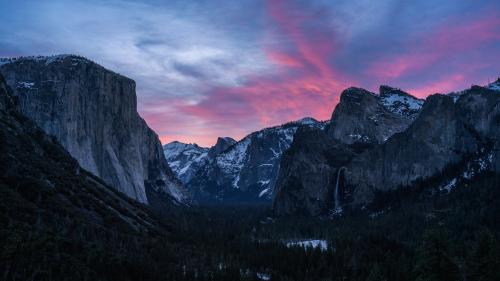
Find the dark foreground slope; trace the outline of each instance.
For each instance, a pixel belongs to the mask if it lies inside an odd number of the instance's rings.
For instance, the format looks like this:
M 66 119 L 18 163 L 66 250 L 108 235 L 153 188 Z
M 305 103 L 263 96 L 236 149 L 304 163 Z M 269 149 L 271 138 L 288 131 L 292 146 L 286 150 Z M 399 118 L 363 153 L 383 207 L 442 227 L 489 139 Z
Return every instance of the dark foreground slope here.
M 142 278 L 149 280 L 147 272 L 152 275 L 158 273 L 158 269 L 147 265 L 152 261 L 151 244 L 164 251 L 164 255 L 169 255 L 168 243 L 159 243 L 166 238 L 167 229 L 146 209 L 142 205 L 109 187 L 101 180 L 81 168 L 76 161 L 53 137 L 49 137 L 17 110 L 12 97 L 8 93 L 3 79 L 0 75 L 0 273 L 0 280 L 108 280 L 112 279 L 131 280 Z M 165 262 L 163 271 L 175 273 Z

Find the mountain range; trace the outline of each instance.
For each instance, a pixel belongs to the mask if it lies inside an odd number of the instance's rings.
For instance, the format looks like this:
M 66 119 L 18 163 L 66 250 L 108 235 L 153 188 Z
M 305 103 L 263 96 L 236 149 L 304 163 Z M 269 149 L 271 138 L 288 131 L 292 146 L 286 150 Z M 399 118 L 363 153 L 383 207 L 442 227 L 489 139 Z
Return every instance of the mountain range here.
M 415 99 L 400 91 L 382 86 L 379 97 L 363 89 L 349 88 L 342 93 L 340 102 L 336 107 L 329 126 L 323 131 L 303 131 L 285 154 L 277 185 L 277 194 L 274 202 L 274 209 L 277 215 L 303 214 L 308 215 L 333 215 L 341 213 L 343 207 L 354 208 L 365 208 L 377 197 L 384 197 L 386 193 L 400 189 L 411 189 L 424 181 L 436 176 L 441 180 L 436 184 L 435 189 L 451 189 L 458 181 L 470 179 L 481 172 L 488 171 L 498 172 L 500 117 L 500 96 L 498 90 L 499 80 L 485 87 L 474 86 L 464 91 L 447 95 L 437 94 L 429 96 L 425 101 Z M 387 100 L 396 100 L 396 98 L 386 98 L 396 92 L 398 97 L 407 97 L 411 103 L 407 103 L 403 108 L 414 108 L 410 111 L 396 109 L 392 106 L 387 107 Z
M 25 57 L 0 60 L 0 269 L 4 280 L 331 280 L 457 280 L 498 280 L 498 234 L 500 155 L 500 79 L 486 86 L 474 86 L 459 92 L 429 95 L 424 101 L 394 87 L 381 86 L 377 94 L 355 86 L 344 90 L 328 121 L 306 118 L 253 132 L 237 141 L 229 137 L 220 137 L 211 148 L 175 141 L 161 146 L 158 137 L 138 114 L 134 81 L 79 56 L 61 55 L 48 57 Z
M 164 146 L 166 157 L 174 171 L 179 171 L 177 175 L 182 179 L 188 188 L 194 195 L 196 200 L 203 202 L 270 202 L 274 194 L 274 189 L 282 154 L 290 147 L 297 129 L 303 127 L 324 128 L 326 122 L 320 122 L 312 118 L 305 118 L 278 126 L 267 128 L 250 134 L 237 142 L 227 138 L 219 138 L 216 145 L 210 149 L 191 144 L 182 144 L 174 142 Z M 180 155 L 191 155 L 192 159 L 185 161 L 179 161 Z M 184 149 L 174 149 L 180 147 Z
M 129 197 L 145 204 L 167 202 L 184 205 L 191 202 L 216 204 L 260 202 L 273 205 L 274 212 L 277 216 L 299 214 L 317 216 L 337 214 L 346 208 L 364 208 L 384 192 L 411 187 L 420 182 L 437 175 L 452 166 L 462 165 L 462 173 L 477 173 L 483 170 L 498 171 L 499 80 L 485 87 L 475 86 L 457 93 L 431 95 L 425 100 L 417 98 L 397 88 L 383 85 L 377 94 L 361 88 L 352 87 L 343 91 L 330 119 L 322 122 L 307 118 L 254 132 L 237 141 L 229 137 L 220 137 L 214 146 L 209 148 L 174 141 L 161 147 L 158 137 L 138 114 L 134 81 L 104 68 L 86 58 L 70 55 L 46 57 L 25 57 L 0 60 L 0 70 L 19 105 L 19 111 L 35 123 L 47 134 L 55 137 L 78 162 L 81 167 Z M 444 187 L 465 177 L 442 178 Z

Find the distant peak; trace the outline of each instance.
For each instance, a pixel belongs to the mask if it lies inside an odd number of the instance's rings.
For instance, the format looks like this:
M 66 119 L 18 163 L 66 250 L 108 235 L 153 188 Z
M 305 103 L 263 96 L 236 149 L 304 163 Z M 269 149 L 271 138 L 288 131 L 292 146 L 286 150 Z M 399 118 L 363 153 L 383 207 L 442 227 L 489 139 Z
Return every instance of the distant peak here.
M 233 138 L 229 137 L 218 137 L 217 142 L 223 142 L 221 141 L 234 143 L 236 142 Z
M 399 88 L 393 87 L 386 85 L 381 85 L 379 88 L 379 93 L 381 97 L 392 95 L 396 94 L 397 95 L 407 96 L 412 98 L 417 99 L 417 98 L 410 94 L 404 91 Z
M 491 83 L 486 87 L 492 90 L 499 91 L 500 91 L 500 76 L 495 82 Z
M 208 154 L 210 157 L 214 157 L 218 155 L 227 149 L 231 146 L 237 142 L 233 139 L 229 137 L 218 137 L 216 144 L 210 148 Z
M 299 123 L 305 125 L 310 125 L 318 123 L 319 122 L 315 119 L 311 117 L 304 117 L 304 118 L 297 120 L 296 123 Z
M 189 147 L 187 146 L 194 147 L 199 147 L 198 144 L 194 143 L 185 143 L 178 141 L 174 141 L 170 142 L 164 145 L 164 147 L 182 146 L 184 146 Z
M 367 94 L 373 95 L 375 94 L 363 88 L 357 87 L 350 87 L 346 89 L 341 93 L 344 94 L 354 93 Z
M 399 88 L 394 87 L 386 85 L 382 85 L 379 87 L 379 91 L 380 95 L 381 95 L 396 91 L 401 91 L 401 89 Z
M 359 104 L 365 102 L 372 102 L 380 97 L 377 95 L 365 89 L 356 87 L 351 87 L 342 91 L 341 95 L 340 96 L 340 104 Z

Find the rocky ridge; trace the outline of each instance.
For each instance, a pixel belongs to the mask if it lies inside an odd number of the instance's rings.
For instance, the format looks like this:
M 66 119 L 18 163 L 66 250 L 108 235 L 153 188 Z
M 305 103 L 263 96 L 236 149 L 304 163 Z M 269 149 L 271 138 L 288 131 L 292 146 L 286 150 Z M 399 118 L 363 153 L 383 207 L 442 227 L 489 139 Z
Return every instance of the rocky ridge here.
M 185 184 L 189 182 L 196 174 L 200 168 L 207 164 L 212 159 L 224 151 L 236 142 L 234 139 L 227 137 L 219 137 L 216 144 L 210 148 L 201 147 L 196 144 L 188 144 L 175 141 L 169 143 L 163 146 L 163 150 L 168 163 L 172 170 L 181 181 Z
M 470 179 L 473 175 L 489 170 L 499 172 L 500 108 L 500 96 L 496 88 L 500 80 L 484 87 L 474 86 L 469 89 L 453 95 L 433 95 L 428 97 L 425 102 L 395 88 L 381 85 L 379 96 L 359 88 L 350 88 L 344 91 L 324 135 L 320 132 L 304 132 L 304 136 L 297 137 L 283 159 L 277 187 L 278 193 L 274 201 L 274 210 L 279 215 L 301 214 L 314 215 L 337 214 L 343 210 L 337 206 L 346 204 L 354 208 L 365 206 L 371 202 L 376 194 L 411 186 L 434 176 L 453 166 L 457 165 L 455 178 L 443 178 L 439 189 L 450 190 L 458 181 Z M 352 138 L 354 134 L 362 137 Z M 319 142 L 311 139 L 322 139 Z M 333 160 L 336 155 L 339 159 Z
M 339 102 L 333 112 L 330 123 L 327 128 L 327 132 L 332 138 L 336 139 L 345 144 L 370 145 L 380 144 L 385 141 L 391 136 L 406 129 L 416 117 L 423 103 L 424 102 L 398 89 L 385 86 L 381 86 L 379 96 L 364 89 L 352 87 L 347 89 L 342 92 Z

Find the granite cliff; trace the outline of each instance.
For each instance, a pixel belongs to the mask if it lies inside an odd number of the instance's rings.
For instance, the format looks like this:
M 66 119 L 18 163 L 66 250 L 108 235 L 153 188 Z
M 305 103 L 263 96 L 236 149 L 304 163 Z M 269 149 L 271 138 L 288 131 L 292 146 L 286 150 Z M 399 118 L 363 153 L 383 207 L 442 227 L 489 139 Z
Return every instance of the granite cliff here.
M 18 99 L 20 112 L 31 119 L 48 134 L 54 136 L 82 167 L 123 193 L 143 203 L 148 203 L 146 189 L 152 192 L 158 192 L 177 202 L 185 202 L 189 196 L 171 171 L 163 154 L 161 144 L 155 132 L 151 130 L 137 112 L 137 104 L 134 81 L 111 71 L 85 58 L 71 55 L 61 55 L 49 57 L 26 57 L 0 60 L 0 72 L 4 75 L 8 85 L 13 89 L 13 95 Z

